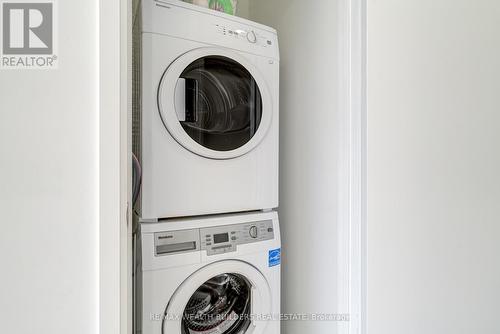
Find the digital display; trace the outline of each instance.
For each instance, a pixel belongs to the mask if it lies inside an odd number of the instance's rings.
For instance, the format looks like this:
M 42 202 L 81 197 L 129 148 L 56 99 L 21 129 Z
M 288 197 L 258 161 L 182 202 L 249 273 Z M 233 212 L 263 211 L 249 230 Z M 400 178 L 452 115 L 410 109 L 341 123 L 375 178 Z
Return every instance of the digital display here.
M 217 244 L 227 242 L 229 241 L 229 234 L 227 233 L 224 233 L 220 234 L 215 234 L 213 235 L 214 239 L 214 244 Z

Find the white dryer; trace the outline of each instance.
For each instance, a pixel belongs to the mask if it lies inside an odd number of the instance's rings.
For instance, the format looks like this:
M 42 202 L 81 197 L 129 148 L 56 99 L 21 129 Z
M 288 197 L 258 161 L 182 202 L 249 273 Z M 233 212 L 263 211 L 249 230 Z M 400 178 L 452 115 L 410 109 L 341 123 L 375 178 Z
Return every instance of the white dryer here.
M 141 161 L 143 177 L 140 204 L 140 215 L 143 220 L 268 209 L 278 207 L 278 126 L 279 58 L 277 34 L 274 29 L 244 19 L 174 0 L 142 0 L 142 7 L 140 40 L 142 44 L 141 60 L 141 105 L 134 115 L 134 151 Z
M 189 218 L 173 220 L 160 223 L 142 223 L 138 236 L 136 281 L 136 332 L 143 334 L 280 334 L 280 263 L 281 259 L 280 236 L 277 214 L 273 212 L 236 215 L 228 215 L 206 218 Z

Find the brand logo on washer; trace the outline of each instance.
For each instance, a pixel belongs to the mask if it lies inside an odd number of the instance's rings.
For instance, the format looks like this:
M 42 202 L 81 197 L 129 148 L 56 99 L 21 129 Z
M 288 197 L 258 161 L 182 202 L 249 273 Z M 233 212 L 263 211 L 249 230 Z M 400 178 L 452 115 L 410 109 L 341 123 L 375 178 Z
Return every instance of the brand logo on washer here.
M 37 0 L 32 0 L 30 3 L 11 0 L 0 0 L 1 5 L 2 31 L 0 35 L 2 39 L 2 52 L 1 56 L 0 67 L 4 69 L 45 69 L 56 68 L 57 64 L 55 30 L 56 26 L 55 5 L 54 1 L 48 0 L 43 1 Z

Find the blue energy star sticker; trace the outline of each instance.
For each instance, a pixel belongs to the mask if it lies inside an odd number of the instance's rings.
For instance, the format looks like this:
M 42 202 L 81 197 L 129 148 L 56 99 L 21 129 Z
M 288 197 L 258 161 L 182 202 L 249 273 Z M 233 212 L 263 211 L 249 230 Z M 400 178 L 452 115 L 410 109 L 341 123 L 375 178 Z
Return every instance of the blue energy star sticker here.
M 269 252 L 268 261 L 269 267 L 274 267 L 272 266 L 280 265 L 281 261 L 281 248 L 277 248 L 279 249 L 270 250 Z

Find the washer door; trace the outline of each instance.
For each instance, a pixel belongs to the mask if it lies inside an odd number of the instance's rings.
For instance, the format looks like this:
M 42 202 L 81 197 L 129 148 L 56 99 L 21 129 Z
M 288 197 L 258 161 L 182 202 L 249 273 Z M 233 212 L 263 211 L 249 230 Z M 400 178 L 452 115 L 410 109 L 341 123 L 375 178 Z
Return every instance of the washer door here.
M 177 142 L 193 153 L 209 158 L 218 159 L 228 159 L 240 156 L 255 148 L 264 137 L 271 123 L 272 115 L 272 104 L 264 79 L 252 64 L 240 54 L 227 49 L 213 48 L 200 48 L 187 53 L 176 59 L 166 70 L 161 81 L 158 94 L 158 107 L 164 125 Z
M 261 273 L 254 267 L 247 263 L 240 261 L 229 260 L 214 263 L 203 268 L 191 275 L 176 291 L 172 297 L 166 309 L 163 324 L 163 334 L 171 333 L 190 334 L 262 334 L 267 324 L 264 318 L 270 315 L 272 300 L 269 285 Z

